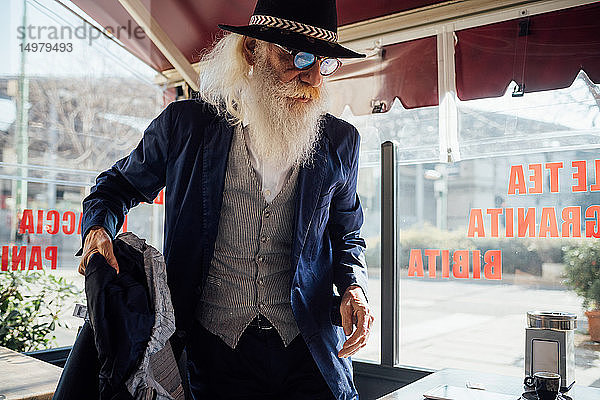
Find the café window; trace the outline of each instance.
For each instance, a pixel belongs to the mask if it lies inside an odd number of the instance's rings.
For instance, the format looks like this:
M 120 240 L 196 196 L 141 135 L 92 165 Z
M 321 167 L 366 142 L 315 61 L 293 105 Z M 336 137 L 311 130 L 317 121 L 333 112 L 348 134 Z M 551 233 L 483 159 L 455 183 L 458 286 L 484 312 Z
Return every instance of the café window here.
M 396 203 L 396 262 L 400 269 L 398 304 L 400 319 L 399 349 L 400 359 L 396 366 L 427 369 L 458 368 L 516 376 L 523 376 L 527 312 L 536 310 L 569 312 L 577 315 L 578 327 L 574 333 L 577 384 L 598 386 L 597 346 L 590 340 L 583 301 L 568 283 L 568 265 L 573 256 L 598 243 L 600 236 L 600 93 L 596 69 L 575 69 L 564 84 L 550 83 L 550 88 L 521 71 L 533 61 L 523 59 L 523 38 L 515 34 L 512 51 L 516 72 L 506 80 L 501 92 L 482 94 L 481 86 L 472 86 L 468 74 L 461 76 L 458 68 L 466 68 L 468 48 L 460 46 L 462 40 L 469 45 L 486 45 L 490 54 L 497 50 L 487 41 L 490 30 L 506 29 L 510 22 L 501 24 L 454 32 L 457 70 L 455 86 L 448 93 L 449 104 L 412 107 L 399 97 L 389 103 L 387 112 L 363 115 L 348 107 L 341 115 L 356 126 L 362 135 L 359 180 L 359 192 L 365 211 L 364 235 L 367 241 L 371 292 L 377 292 L 381 286 L 381 143 L 389 141 L 394 144 L 394 190 Z M 380 343 L 376 338 L 356 357 L 372 363 L 381 360 Z M 493 72 L 476 63 L 480 79 Z M 379 318 L 374 329 L 377 338 L 382 338 Z M 518 32 L 520 21 L 512 21 L 512 33 Z M 377 314 L 382 309 L 376 298 L 374 305 Z M 589 40 L 598 50 L 596 35 Z M 589 64 L 588 49 L 581 45 Z M 525 90 L 529 81 L 533 90 Z
M 85 304 L 83 289 L 84 278 L 77 271 L 79 259 L 75 254 L 81 245 L 81 203 L 100 172 L 107 169 L 117 160 L 127 155 L 141 139 L 143 131 L 163 107 L 163 90 L 152 82 L 156 73 L 119 45 L 54 0 L 4 1 L 0 15 L 0 33 L 4 39 L 0 61 L 0 212 L 1 290 L 6 294 L 15 284 L 12 276 L 32 276 L 31 282 L 18 284 L 17 289 L 24 299 L 10 298 L 3 321 L 12 333 L 1 337 L 1 345 L 24 351 L 72 345 L 83 320 L 72 316 L 76 302 Z M 151 244 L 161 250 L 164 212 L 162 192 L 153 204 L 141 204 L 128 214 L 125 229 L 137 232 Z M 52 290 L 62 289 L 74 295 L 65 297 L 57 310 L 48 297 L 41 308 L 50 307 L 34 315 L 25 311 L 45 284 L 51 285 Z M 34 340 L 25 340 L 26 331 L 37 323 L 51 325 L 53 320 L 41 315 L 48 312 L 57 315 L 59 324 L 44 337 L 37 335 Z M 21 313 L 24 321 L 31 316 L 38 319 L 17 330 L 11 324 L 20 322 L 9 316 L 12 308 Z M 48 37 L 54 31 L 59 37 Z
M 551 58 L 562 66 L 553 71 L 572 71 L 572 75 L 550 74 L 524 66 L 547 65 L 534 58 L 546 54 L 533 34 L 543 19 L 512 20 L 498 25 L 449 30 L 432 36 L 430 30 L 405 41 L 371 49 L 364 64 L 349 62 L 332 78 L 333 112 L 357 126 L 362 138 L 358 189 L 366 218 L 362 231 L 366 241 L 370 281 L 369 298 L 377 319 L 368 345 L 354 359 L 381 362 L 381 288 L 382 142 L 394 143 L 396 259 L 400 272 L 398 304 L 400 323 L 398 366 L 431 369 L 450 367 L 523 376 L 526 312 L 537 309 L 570 312 L 578 316 L 579 326 L 575 334 L 577 384 L 598 385 L 598 346 L 590 343 L 581 299 L 564 281 L 571 251 L 598 243 L 600 224 L 600 92 L 598 68 L 582 68 L 597 59 L 597 31 L 593 22 L 581 23 L 598 5 L 576 10 L 577 31 L 590 30 L 577 47 L 569 34 L 561 49 L 572 53 Z M 0 15 L 0 34 L 9 39 L 0 50 L 0 163 L 0 244 L 3 275 L 41 271 L 74 284 L 74 292 L 81 293 L 83 285 L 74 254 L 81 245 L 81 203 L 98 174 L 134 149 L 147 125 L 172 98 L 164 98 L 164 88 L 154 84 L 155 72 L 123 48 L 120 43 L 102 34 L 53 0 L 11 1 Z M 141 204 L 130 211 L 123 229 L 133 231 L 162 252 L 164 209 L 164 191 L 150 204 Z M 60 316 L 71 328 L 57 327 L 51 346 L 71 346 L 81 321 L 71 316 L 75 301 L 83 302 L 81 295 L 64 308 Z M 74 38 L 57 40 L 51 47 L 31 45 L 50 31 L 60 26 L 59 35 L 73 34 Z M 502 63 L 494 61 L 498 43 L 507 45 Z M 574 67 L 559 60 L 575 60 L 578 53 L 588 57 Z M 366 102 L 346 106 L 345 101 L 359 95 Z M 446 74 L 449 60 L 456 66 L 456 75 Z M 557 27 L 553 15 L 545 22 Z M 489 79 L 492 71 L 503 79 Z M 524 51 L 535 44 L 537 52 Z M 480 61 L 469 69 L 468 61 Z

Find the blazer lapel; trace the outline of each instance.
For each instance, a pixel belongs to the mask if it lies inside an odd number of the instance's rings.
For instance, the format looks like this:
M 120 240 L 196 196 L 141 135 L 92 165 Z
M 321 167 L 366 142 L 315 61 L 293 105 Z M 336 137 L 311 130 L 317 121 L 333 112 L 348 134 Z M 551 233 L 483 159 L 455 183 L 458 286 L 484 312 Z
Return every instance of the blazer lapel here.
M 302 167 L 298 173 L 296 210 L 295 213 L 295 225 L 291 256 L 293 271 L 297 267 L 300 255 L 305 245 L 308 232 L 317 204 L 322 187 L 328 161 L 328 156 L 329 146 L 328 139 L 323 133 L 318 147 L 315 152 L 312 165 L 307 167 Z
M 218 231 L 218 226 L 223 194 L 225 177 L 229 152 L 233 136 L 234 128 L 225 121 L 220 121 L 218 126 L 209 126 L 206 130 L 203 139 L 203 143 L 202 150 L 203 154 L 202 177 L 202 188 L 203 232 L 205 240 L 203 244 L 204 249 L 204 263 L 207 263 L 214 248 L 214 245 Z M 205 268 L 205 274 L 209 268 Z

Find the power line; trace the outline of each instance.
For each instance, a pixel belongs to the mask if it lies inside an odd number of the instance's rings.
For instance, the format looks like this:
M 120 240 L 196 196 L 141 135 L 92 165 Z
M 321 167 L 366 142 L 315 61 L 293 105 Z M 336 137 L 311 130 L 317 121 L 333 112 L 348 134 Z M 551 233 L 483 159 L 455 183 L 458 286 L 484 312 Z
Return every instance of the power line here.
M 60 19 L 64 24 L 70 26 L 68 27 L 75 28 L 72 24 L 60 15 L 37 0 L 26 0 L 30 4 L 43 14 L 54 21 L 60 23 L 56 18 Z M 123 64 L 122 61 L 113 54 L 108 49 L 103 46 L 99 45 L 99 48 L 104 51 L 109 56 L 119 64 L 126 70 L 139 79 L 147 83 L 151 83 L 154 87 L 154 83 L 142 76 L 137 72 L 129 68 L 128 64 Z M 77 17 L 81 19 L 83 22 L 88 24 L 108 38 L 110 39 L 110 37 L 96 27 L 85 20 L 75 13 L 74 13 Z M 40 7 L 41 7 L 48 12 L 45 12 L 36 7 L 36 3 Z M 121 47 L 123 47 L 122 45 L 114 40 L 112 41 Z M 52 13 L 55 18 L 48 14 L 48 13 Z M 65 5 L 59 2 L 60 5 Z M 70 8 L 64 6 L 68 9 Z
M 156 86 L 152 81 L 141 75 L 136 71 L 131 68 L 119 58 L 115 56 L 112 52 L 102 45 L 98 44 L 96 49 L 103 53 L 110 58 L 123 69 L 127 71 L 135 78 L 141 81 L 146 84 L 149 84 L 153 86 Z M 41 4 L 36 0 L 26 0 L 29 2 L 34 2 L 38 5 L 62 20 L 64 24 L 72 28 L 76 27 L 62 18 L 52 10 L 50 10 L 45 6 Z M 31 5 L 37 9 L 37 10 L 56 22 L 61 23 L 47 13 L 37 7 L 32 3 Z M 99 31 L 97 28 L 92 25 L 91 26 L 95 29 Z M 82 20 L 86 23 L 88 21 Z
M 13 163 L 0 161 L 0 167 L 26 168 L 29 169 L 44 170 L 57 172 L 61 173 L 72 174 L 76 173 L 86 175 L 96 176 L 103 171 L 85 170 L 52 166 L 46 166 L 33 164 L 29 164 Z
M 118 57 L 114 55 L 111 51 L 98 43 L 97 49 L 100 50 L 136 78 L 141 81 L 154 87 L 158 86 L 153 81 L 148 79 L 135 70 L 131 68 Z M 55 22 L 66 25 L 72 28 L 76 27 L 63 17 L 39 2 L 38 0 L 25 0 L 40 12 Z M 76 16 L 82 21 L 87 24 L 113 42 L 133 55 L 139 60 L 139 57 L 136 56 L 123 45 L 92 24 L 91 24 L 64 4 L 58 0 L 54 0 L 57 2 Z

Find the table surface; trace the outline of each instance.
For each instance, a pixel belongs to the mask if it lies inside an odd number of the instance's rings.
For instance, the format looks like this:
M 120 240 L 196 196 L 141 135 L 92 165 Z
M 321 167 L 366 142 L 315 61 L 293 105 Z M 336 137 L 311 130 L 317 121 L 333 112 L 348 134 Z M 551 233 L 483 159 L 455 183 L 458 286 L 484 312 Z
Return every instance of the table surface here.
M 446 384 L 452 386 L 465 387 L 467 382 L 482 384 L 488 391 L 512 395 L 514 395 L 517 400 L 523 392 L 523 384 L 522 379 L 515 377 L 455 369 L 444 369 L 433 373 L 417 381 L 380 398 L 380 400 L 423 400 L 423 394 L 437 386 Z M 600 400 L 600 388 L 577 386 L 576 382 L 572 389 L 568 392 L 568 396 L 574 400 Z
M 53 365 L 5 348 L 0 346 L 0 399 L 13 400 L 42 400 L 51 399 L 62 372 L 61 368 Z

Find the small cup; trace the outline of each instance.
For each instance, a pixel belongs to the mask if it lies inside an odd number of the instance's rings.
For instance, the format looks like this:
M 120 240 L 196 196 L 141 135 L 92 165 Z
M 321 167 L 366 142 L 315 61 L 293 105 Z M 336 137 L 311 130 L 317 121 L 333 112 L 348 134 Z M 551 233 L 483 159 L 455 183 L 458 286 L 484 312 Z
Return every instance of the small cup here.
M 534 373 L 534 377 L 527 376 L 524 381 L 524 383 L 527 388 L 534 389 L 539 400 L 556 400 L 560 389 L 561 377 L 559 374 L 551 372 L 539 371 Z

